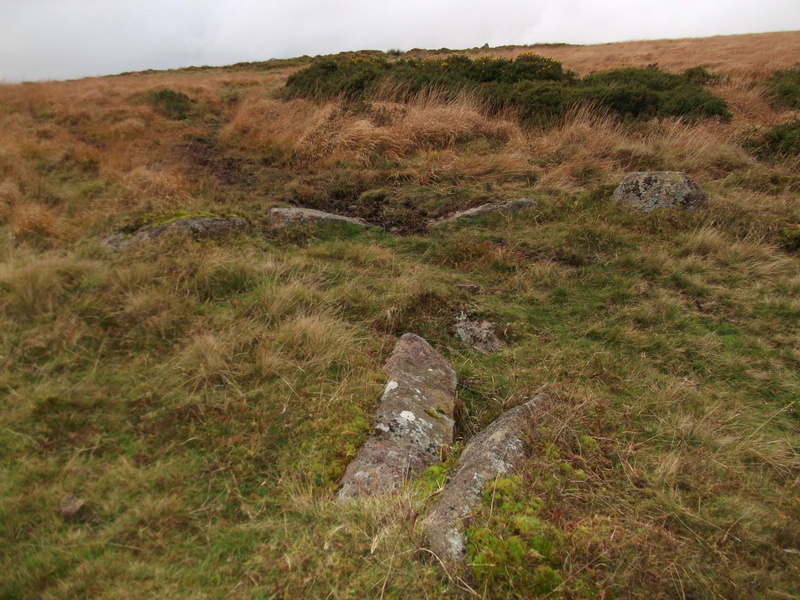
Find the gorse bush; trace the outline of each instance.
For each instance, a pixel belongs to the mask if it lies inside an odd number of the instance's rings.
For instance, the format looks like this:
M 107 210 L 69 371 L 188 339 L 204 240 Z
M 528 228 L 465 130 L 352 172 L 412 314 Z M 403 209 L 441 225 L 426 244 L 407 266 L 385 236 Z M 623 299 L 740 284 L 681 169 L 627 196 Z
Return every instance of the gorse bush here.
M 731 118 L 726 102 L 692 81 L 687 76 L 667 73 L 654 68 L 641 69 L 633 68 L 621 68 L 589 75 L 582 82 L 580 100 L 591 101 L 607 107 L 624 116 L 643 117 L 668 116 L 680 116 L 692 118 L 707 117 Z
M 682 74 L 691 81 L 699 85 L 706 85 L 719 82 L 723 77 L 719 74 L 713 73 L 701 66 L 697 66 L 686 69 Z
M 596 73 L 581 79 L 553 59 L 526 52 L 513 59 L 483 57 L 473 60 L 463 55 L 455 55 L 442 59 L 388 61 L 382 58 L 355 57 L 342 60 L 322 60 L 289 77 L 284 92 L 285 97 L 304 97 L 326 100 L 341 98 L 350 102 L 380 95 L 399 101 L 406 101 L 423 92 L 436 92 L 449 100 L 466 91 L 476 94 L 493 114 L 508 109 L 516 111 L 524 122 L 545 123 L 564 114 L 568 107 L 587 103 L 608 108 L 623 117 L 648 119 L 656 116 L 705 117 L 730 118 L 726 102 L 701 86 L 715 77 L 700 66 L 681 75 L 668 73 L 655 68 L 640 69 L 628 68 Z
M 767 93 L 775 106 L 790 109 L 796 109 L 800 108 L 800 69 L 795 68 L 790 70 L 780 71 L 775 72 L 766 82 L 767 89 Z
M 769 129 L 760 136 L 746 140 L 744 144 L 746 148 L 762 159 L 777 159 L 795 157 L 800 155 L 800 120 L 794 120 L 778 124 Z

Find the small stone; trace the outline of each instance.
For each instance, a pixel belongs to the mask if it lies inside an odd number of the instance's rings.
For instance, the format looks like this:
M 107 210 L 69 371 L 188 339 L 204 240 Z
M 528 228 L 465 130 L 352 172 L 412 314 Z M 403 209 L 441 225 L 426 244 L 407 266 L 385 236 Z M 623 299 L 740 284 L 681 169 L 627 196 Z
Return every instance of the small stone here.
M 180 229 L 187 231 L 196 239 L 219 237 L 225 235 L 249 229 L 249 223 L 246 219 L 238 217 L 224 217 L 192 216 L 191 217 L 179 218 L 164 224 L 144 226 L 132 234 L 119 232 L 102 239 L 101 244 L 111 251 L 119 251 L 133 244 L 144 242 L 157 238 L 169 230 Z
M 449 216 L 430 223 L 430 227 L 434 227 L 466 218 L 473 218 L 496 212 L 507 212 L 505 213 L 517 212 L 529 209 L 535 208 L 539 205 L 535 200 L 523 198 L 504 202 L 490 203 L 485 204 L 463 211 L 457 212 Z
M 476 284 L 472 284 L 466 283 L 468 284 L 457 284 L 457 287 L 461 289 L 470 294 L 475 295 L 482 293 L 482 288 Z
M 67 494 L 60 500 L 59 507 L 62 518 L 68 521 L 80 521 L 86 504 L 85 500 L 79 498 L 71 494 Z
M 347 223 L 364 227 L 369 227 L 368 223 L 362 219 L 344 216 L 309 208 L 289 207 L 284 208 L 280 207 L 276 207 L 269 210 L 269 218 L 272 229 L 276 230 L 303 223 L 312 223 L 335 222 Z
M 691 210 L 706 207 L 708 200 L 707 195 L 694 180 L 685 173 L 672 171 L 661 172 L 634 172 L 627 175 L 613 193 L 612 198 L 617 201 L 632 207 L 642 212 L 650 212 L 655 209 L 669 207 L 678 207 Z
M 495 332 L 497 325 L 489 321 L 474 321 L 469 319 L 462 313 L 458 318 L 454 327 L 455 335 L 467 346 L 485 353 L 492 353 L 504 348 L 508 345 L 499 338 Z

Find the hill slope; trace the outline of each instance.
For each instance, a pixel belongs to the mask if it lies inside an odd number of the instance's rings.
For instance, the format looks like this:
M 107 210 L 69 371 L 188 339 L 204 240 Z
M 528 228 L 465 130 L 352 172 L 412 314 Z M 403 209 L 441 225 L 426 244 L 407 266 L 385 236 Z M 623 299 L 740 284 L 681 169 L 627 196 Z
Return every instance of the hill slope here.
M 351 597 L 790 598 L 799 587 L 798 407 L 800 243 L 797 106 L 775 98 L 775 71 L 791 73 L 800 50 L 800 32 L 688 40 L 494 49 L 492 56 L 512 58 L 532 49 L 582 76 L 600 69 L 657 66 L 673 74 L 701 65 L 712 77 L 704 86 L 728 103 L 730 120 L 626 119 L 595 106 L 577 106 L 545 127 L 524 125 L 512 109 L 492 113 L 475 94 L 421 94 L 405 102 L 378 93 L 359 102 L 281 99 L 279 91 L 311 58 L 73 81 L 0 86 L 0 563 L 0 598 L 216 598 Z M 333 499 L 338 479 L 367 434 L 383 378 L 380 368 L 399 335 L 409 331 L 422 335 L 453 364 L 459 377 L 457 427 L 462 443 L 507 409 L 544 390 L 554 398 L 528 434 L 524 467 L 516 478 L 498 482 L 470 527 L 471 567 L 461 574 L 447 570 L 426 551 L 418 522 L 457 457 L 461 442 L 449 451 L 444 472 L 432 470 L 395 497 L 340 506 Z M 627 171 L 683 170 L 712 196 L 706 211 L 638 214 L 610 202 L 611 192 Z M 99 241 L 113 231 L 196 214 L 242 215 L 254 226 L 249 234 L 200 241 L 178 233 L 110 254 Z M 274 205 L 300 205 L 364 218 L 385 228 L 366 230 L 333 224 L 270 231 L 265 212 Z M 495 215 L 427 231 L 428 221 L 489 200 L 534 197 L 539 207 L 516 217 Z M 463 347 L 451 330 L 461 313 L 498 323 L 507 348 L 488 355 Z M 88 501 L 80 519 L 64 520 L 57 505 L 68 492 Z M 443 52 L 411 51 L 404 58 L 435 58 Z

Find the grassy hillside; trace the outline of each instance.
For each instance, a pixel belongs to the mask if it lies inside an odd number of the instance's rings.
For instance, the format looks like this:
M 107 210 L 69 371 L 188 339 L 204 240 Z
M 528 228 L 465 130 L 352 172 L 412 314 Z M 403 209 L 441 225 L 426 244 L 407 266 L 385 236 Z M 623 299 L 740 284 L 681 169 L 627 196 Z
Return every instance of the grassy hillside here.
M 509 60 L 529 51 L 554 59 L 579 79 L 599 70 L 652 67 L 677 75 L 698 66 L 702 87 L 725 102 L 731 118 L 630 117 L 598 104 L 573 103 L 547 122 L 527 122 L 514 104 L 495 111 L 476 90 L 426 90 L 401 99 L 380 88 L 354 100 L 286 96 L 287 79 L 313 63 L 311 58 L 0 87 L 0 598 L 725 598 L 796 598 L 800 583 L 800 201 L 797 57 L 800 32 L 586 46 L 506 47 L 488 53 Z M 339 505 L 333 500 L 338 478 L 365 438 L 384 377 L 380 370 L 399 334 L 422 334 L 458 371 L 458 443 L 446 453 L 445 472 L 434 468 L 395 497 Z M 497 481 L 470 527 L 470 565 L 463 573 L 445 568 L 426 550 L 418 519 L 435 498 L 464 443 L 502 412 L 543 390 L 553 398 L 527 435 L 528 458 L 517 477 Z M 610 202 L 611 192 L 628 171 L 683 170 L 712 197 L 706 211 L 635 213 Z M 252 221 L 252 233 L 211 242 L 176 233 L 112 254 L 99 244 L 102 236 L 184 214 L 239 215 Z M 265 212 L 275 205 L 307 206 L 364 218 L 384 228 L 366 230 L 335 224 L 269 232 Z M 461 312 L 496 321 L 509 347 L 490 356 L 462 347 L 451 330 Z M 428 221 L 486 201 L 533 197 L 539 208 L 516 216 L 493 215 L 428 231 Z M 337 57 L 346 60 L 442 59 L 448 52 L 415 50 L 397 57 L 369 51 Z M 79 521 L 63 520 L 58 501 L 69 492 L 88 502 Z

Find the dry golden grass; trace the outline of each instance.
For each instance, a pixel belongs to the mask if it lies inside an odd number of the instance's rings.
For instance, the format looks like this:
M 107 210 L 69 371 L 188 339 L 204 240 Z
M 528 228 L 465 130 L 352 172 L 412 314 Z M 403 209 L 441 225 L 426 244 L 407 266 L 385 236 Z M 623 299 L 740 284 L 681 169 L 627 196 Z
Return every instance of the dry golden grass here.
M 397 177 L 428 185 L 460 181 L 529 181 L 539 176 L 541 188 L 574 192 L 617 180 L 625 172 L 636 169 L 686 169 L 705 185 L 753 162 L 738 146 L 742 137 L 789 118 L 792 112 L 775 110 L 765 99 L 757 82 L 778 68 L 790 68 L 800 46 L 800 33 L 787 32 L 696 39 L 643 41 L 587 46 L 551 46 L 536 49 L 581 74 L 612 67 L 645 66 L 654 62 L 675 72 L 699 64 L 725 76 L 713 89 L 730 103 L 735 118 L 729 123 L 686 124 L 678 120 L 657 121 L 636 129 L 620 125 L 613 117 L 584 108 L 569 113 L 558 127 L 545 131 L 522 131 L 513 116 L 488 118 L 479 103 L 467 96 L 450 103 L 432 95 L 404 104 L 376 100 L 365 110 L 344 110 L 336 103 L 319 105 L 305 100 L 279 101 L 272 96 L 295 66 L 261 73 L 246 70 L 142 74 L 75 81 L 0 86 L 0 219 L 13 220 L 19 236 L 46 240 L 55 236 L 75 240 L 82 231 L 104 229 L 121 214 L 202 207 L 195 191 L 208 185 L 208 177 L 186 161 L 186 151 L 176 147 L 178 140 L 207 135 L 207 126 L 220 128 L 216 144 L 240 152 L 300 158 L 321 170 L 349 161 L 369 166 L 384 160 L 398 164 Z M 202 118 L 177 123 L 159 116 L 143 97 L 162 87 L 189 94 Z M 51 171 L 69 167 L 78 183 L 53 198 Z M 498 49 L 493 55 L 514 56 L 531 48 Z M 105 184 L 92 188 L 91 179 Z
M 751 80 L 765 77 L 778 69 L 786 69 L 795 65 L 800 54 L 800 31 L 720 36 L 715 37 L 634 41 L 581 46 L 573 45 L 537 47 L 516 47 L 512 50 L 497 49 L 493 55 L 513 57 L 523 52 L 534 51 L 560 61 L 568 68 L 582 75 L 595 71 L 624 67 L 645 67 L 653 63 L 668 71 L 678 72 L 701 64 L 713 72 L 720 72 L 730 76 L 741 76 Z

